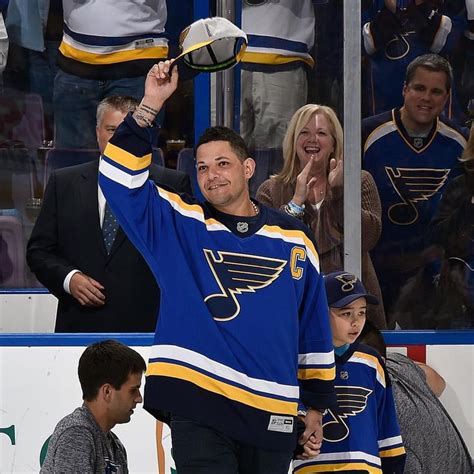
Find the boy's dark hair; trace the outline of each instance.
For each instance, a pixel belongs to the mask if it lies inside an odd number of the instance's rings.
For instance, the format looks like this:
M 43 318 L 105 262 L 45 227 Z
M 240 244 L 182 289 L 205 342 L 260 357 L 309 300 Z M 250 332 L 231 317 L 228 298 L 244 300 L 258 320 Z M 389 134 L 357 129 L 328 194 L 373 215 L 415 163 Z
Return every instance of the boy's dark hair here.
M 450 91 L 453 78 L 452 68 L 449 62 L 444 58 L 436 54 L 426 54 L 417 57 L 407 66 L 405 78 L 405 84 L 408 85 L 412 81 L 417 69 L 421 67 L 433 72 L 444 72 L 446 77 L 446 87 L 448 92 Z
M 200 145 L 215 141 L 225 141 L 229 143 L 233 151 L 242 161 L 249 157 L 248 149 L 242 137 L 236 132 L 228 127 L 220 126 L 215 126 L 207 129 L 204 132 L 201 136 L 196 146 L 195 156 Z
M 370 320 L 366 320 L 365 324 L 357 340 L 371 347 L 377 351 L 382 357 L 386 358 L 386 345 L 383 336 L 381 332 L 374 323 L 373 324 Z
M 123 344 L 114 340 L 105 340 L 88 346 L 79 359 L 78 373 L 84 400 L 91 401 L 97 397 L 100 387 L 105 384 L 108 383 L 118 390 L 127 380 L 129 375 L 144 372 L 146 368 L 146 364 L 141 355 L 134 350 Z

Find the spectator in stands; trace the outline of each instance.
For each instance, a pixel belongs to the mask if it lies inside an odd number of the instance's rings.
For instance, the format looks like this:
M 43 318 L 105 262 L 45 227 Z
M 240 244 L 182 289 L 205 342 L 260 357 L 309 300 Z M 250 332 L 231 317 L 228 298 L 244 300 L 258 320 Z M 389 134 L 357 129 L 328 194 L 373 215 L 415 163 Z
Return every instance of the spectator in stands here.
M 394 306 L 402 288 L 409 278 L 419 273 L 421 281 L 431 286 L 433 278 L 439 271 L 439 255 L 434 248 L 426 244 L 426 233 L 428 225 L 436 210 L 445 184 L 459 173 L 458 160 L 466 143 L 466 139 L 455 125 L 440 116 L 449 95 L 452 80 L 451 67 L 444 58 L 433 54 L 417 57 L 408 67 L 403 91 L 404 103 L 402 107 L 362 120 L 363 169 L 371 173 L 377 186 L 382 206 L 382 234 L 371 254 L 381 287 L 389 322 L 393 322 Z M 427 302 L 423 300 L 423 307 L 427 309 Z
M 155 280 L 142 257 L 132 245 L 114 219 L 98 186 L 98 172 L 99 160 L 85 164 L 57 170 L 51 175 L 46 189 L 42 207 L 28 244 L 27 253 L 28 263 L 40 282 L 59 299 L 55 332 L 152 332 L 155 327 L 160 298 L 159 291 Z M 102 154 L 109 139 L 128 111 L 135 109 L 137 102 L 133 97 L 111 96 L 102 101 L 97 110 L 97 141 Z M 191 193 L 189 177 L 183 173 L 152 165 L 151 178 L 161 185 L 169 186 L 178 191 Z M 103 230 L 110 226 L 111 235 L 106 237 Z
M 437 212 L 431 223 L 430 241 L 443 247 L 444 255 L 440 278 L 436 291 L 437 303 L 434 308 L 432 325 L 427 326 L 439 328 L 474 328 L 474 125 L 471 125 L 470 137 L 461 159 L 464 173 L 451 181 L 444 192 Z
M 14 90 L 20 90 L 26 93 L 32 93 L 41 95 L 44 114 L 46 119 L 45 138 L 41 132 L 41 139 L 53 140 L 53 86 L 57 68 L 58 49 L 63 29 L 63 19 L 62 0 L 39 0 L 27 2 L 20 0 L 10 0 L 6 24 L 10 40 L 10 51 L 8 67 L 5 73 L 5 85 Z
M 140 392 L 141 380 L 147 365 L 141 355 L 132 349 L 114 340 L 107 340 L 89 345 L 79 359 L 78 373 L 83 395 L 84 404 L 62 419 L 57 425 L 49 442 L 46 456 L 40 472 L 44 474 L 69 473 L 128 473 L 126 450 L 118 438 L 111 430 L 116 424 L 129 422 L 135 406 L 143 401 Z
M 386 366 L 391 380 L 400 428 L 406 451 L 405 473 L 447 473 L 472 474 L 471 456 L 457 428 L 446 410 L 438 399 L 444 391 L 446 383 L 442 376 L 429 366 L 419 362 L 414 362 L 409 358 L 397 352 L 387 352 L 383 337 L 379 330 L 367 321 L 359 339 L 363 343 L 375 349 L 385 360 Z
M 280 148 L 288 122 L 295 111 L 307 102 L 307 85 L 306 68 L 314 67 L 314 61 L 310 54 L 314 44 L 315 30 L 315 14 L 312 0 L 280 0 L 279 2 L 245 1 L 242 7 L 242 28 L 247 34 L 249 43 L 242 60 L 241 95 L 241 119 L 240 130 L 243 138 L 249 148 Z M 279 167 L 269 171 L 277 172 Z
M 293 473 L 336 472 L 354 473 L 359 472 L 382 472 L 387 474 L 404 473 L 405 451 L 397 419 L 391 386 L 382 358 L 372 348 L 360 343 L 357 339 L 363 328 L 366 321 L 366 311 L 369 304 L 378 304 L 377 298 L 367 292 L 360 280 L 355 275 L 342 271 L 336 271 L 324 276 L 324 280 L 330 313 L 330 318 L 334 348 L 336 356 L 336 390 L 338 401 L 337 407 L 330 408 L 323 418 L 323 442 L 320 455 L 310 460 L 293 461 Z
M 178 80 L 177 67 L 170 72 L 170 60 L 156 65 L 148 72 L 144 98 L 135 112 L 127 116 L 108 144 L 100 165 L 100 185 L 129 237 L 146 257 L 163 289 L 162 305 L 150 361 L 145 392 L 145 408 L 158 418 L 170 422 L 174 457 L 179 474 L 195 474 L 198 465 L 201 473 L 286 474 L 297 438 L 296 428 L 297 402 L 299 395 L 308 408 L 304 431 L 299 440 L 303 448 L 316 430 L 321 437 L 321 411 L 335 403 L 333 381 L 334 361 L 324 288 L 318 269 L 315 245 L 307 228 L 295 220 L 251 200 L 248 187 L 255 165 L 242 138 L 226 126 L 209 128 L 200 139 L 196 151 L 198 184 L 207 202 L 200 203 L 149 185 L 147 181 L 150 147 L 150 122 L 176 89 Z M 317 448 L 307 455 L 317 455 Z
M 410 62 L 418 56 L 429 53 L 446 55 L 457 45 L 464 29 L 464 2 L 445 2 L 437 0 L 372 0 L 366 2 L 362 12 L 363 24 L 363 45 L 368 59 L 364 73 L 364 101 L 363 110 L 364 116 L 374 115 L 402 105 L 403 99 L 400 93 L 403 85 L 405 70 Z M 455 100 L 456 114 L 462 113 Z M 448 110 L 451 118 L 452 102 L 451 100 Z
M 462 108 L 467 110 L 467 119 L 474 117 L 474 2 L 470 1 L 465 1 L 466 7 L 466 18 L 467 22 L 464 34 L 456 49 L 451 56 L 454 72 L 456 85 L 459 92 L 459 100 Z
M 95 148 L 94 116 L 98 103 L 104 98 L 110 95 L 130 95 L 136 98 L 143 97 L 145 74 L 158 58 L 166 58 L 168 53 L 168 43 L 165 32 L 165 26 L 167 19 L 167 9 L 166 0 L 157 0 L 144 2 L 140 0 L 105 0 L 98 2 L 78 2 L 74 0 L 64 0 L 64 32 L 58 62 L 59 70 L 54 83 L 54 107 L 56 126 L 55 143 L 56 147 L 83 148 Z
M 317 243 L 322 272 L 327 273 L 343 267 L 343 130 L 333 110 L 328 107 L 314 104 L 309 104 L 302 107 L 293 115 L 283 142 L 284 166 L 280 173 L 261 184 L 257 192 L 256 199 L 269 206 L 281 209 L 288 214 L 302 220 L 313 232 Z M 369 291 L 381 300 L 379 284 L 368 252 L 376 245 L 381 232 L 381 210 L 380 201 L 374 181 L 370 174 L 364 171 L 362 175 L 362 270 L 363 280 Z M 367 316 L 380 327 L 386 329 L 386 323 L 383 305 L 377 308 L 370 308 Z

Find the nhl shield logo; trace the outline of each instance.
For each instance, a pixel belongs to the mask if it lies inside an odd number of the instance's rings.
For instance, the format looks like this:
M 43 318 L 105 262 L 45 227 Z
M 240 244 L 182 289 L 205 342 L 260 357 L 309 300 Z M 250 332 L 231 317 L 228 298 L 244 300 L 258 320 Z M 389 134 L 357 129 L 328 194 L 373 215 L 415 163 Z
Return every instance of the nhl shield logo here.
M 246 233 L 248 230 L 248 223 L 244 222 L 238 222 L 236 228 L 238 232 L 242 233 Z
M 348 372 L 346 371 L 342 371 L 341 370 L 340 375 L 341 380 L 348 380 L 349 376 Z
M 423 146 L 423 138 L 417 137 L 416 136 L 413 140 L 414 147 L 418 149 L 422 148 Z

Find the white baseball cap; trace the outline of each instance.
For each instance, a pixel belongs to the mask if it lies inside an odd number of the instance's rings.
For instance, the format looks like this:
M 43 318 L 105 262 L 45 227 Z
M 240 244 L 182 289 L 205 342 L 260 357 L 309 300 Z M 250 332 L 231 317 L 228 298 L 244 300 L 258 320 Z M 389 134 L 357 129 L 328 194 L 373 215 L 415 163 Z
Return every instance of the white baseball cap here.
M 179 42 L 182 51 L 172 64 L 182 60 L 186 66 L 192 69 L 204 72 L 213 72 L 223 70 L 232 67 L 240 61 L 245 51 L 248 42 L 246 34 L 227 19 L 222 17 L 212 17 L 198 20 L 183 30 L 180 35 Z

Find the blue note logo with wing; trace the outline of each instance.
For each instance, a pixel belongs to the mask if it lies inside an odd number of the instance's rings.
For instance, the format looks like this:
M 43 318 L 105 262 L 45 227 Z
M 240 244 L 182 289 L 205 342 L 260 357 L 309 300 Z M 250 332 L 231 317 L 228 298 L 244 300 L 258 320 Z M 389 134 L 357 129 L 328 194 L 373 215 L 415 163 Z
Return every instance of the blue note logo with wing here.
M 324 420 L 323 426 L 324 440 L 331 442 L 338 442 L 343 440 L 349 436 L 350 430 L 345 420 L 350 416 L 355 416 L 364 411 L 367 405 L 367 401 L 369 396 L 373 391 L 364 387 L 354 386 L 335 386 L 338 405 L 338 410 L 329 410 Z
M 388 217 L 391 222 L 397 225 L 409 225 L 414 223 L 418 220 L 419 214 L 417 207 L 417 203 L 429 201 L 444 185 L 451 170 L 447 169 L 411 168 L 399 168 L 385 167 L 386 173 L 393 187 L 402 201 L 390 206 L 388 210 Z
M 212 250 L 204 249 L 205 256 L 221 292 L 207 296 L 204 300 L 215 320 L 220 321 L 228 321 L 233 319 L 240 313 L 240 305 L 237 296 L 245 292 L 254 292 L 270 285 L 279 277 L 287 262 L 286 260 L 222 251 L 218 251 L 216 256 Z

